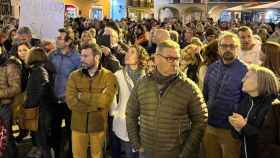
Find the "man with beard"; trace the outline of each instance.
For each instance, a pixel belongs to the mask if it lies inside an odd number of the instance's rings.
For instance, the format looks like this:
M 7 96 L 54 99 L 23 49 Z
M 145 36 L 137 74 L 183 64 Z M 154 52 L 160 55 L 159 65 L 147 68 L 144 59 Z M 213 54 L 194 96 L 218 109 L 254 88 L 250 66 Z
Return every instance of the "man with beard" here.
M 240 41 L 238 37 L 234 34 L 230 32 L 224 32 L 221 36 L 218 41 L 218 49 L 221 59 L 215 62 L 208 67 L 205 77 L 203 93 L 207 104 L 208 112 L 208 125 L 205 134 L 203 142 L 204 152 L 206 158 L 239 158 L 240 154 L 240 143 L 231 136 L 230 127 L 228 120 L 228 116 L 232 114 L 236 110 L 238 105 L 242 99 L 243 95 L 242 90 L 242 80 L 245 75 L 247 71 L 246 65 L 241 62 L 237 57 L 240 51 Z
M 87 157 L 87 150 L 89 143 L 91 147 L 91 157 L 96 158 L 103 158 L 103 154 L 102 149 L 105 136 L 105 132 L 107 127 L 107 117 L 110 105 L 112 104 L 113 99 L 116 94 L 118 84 L 116 78 L 113 73 L 108 70 L 101 67 L 100 61 L 102 53 L 101 49 L 95 44 L 90 44 L 82 47 L 81 52 L 81 58 L 82 68 L 76 70 L 70 74 L 67 84 L 66 93 L 66 101 L 69 108 L 72 112 L 71 123 L 72 136 L 73 156 L 75 158 L 83 158 Z
M 65 157 L 70 158 L 72 157 L 71 138 L 71 131 L 70 127 L 71 121 L 71 112 L 68 107 L 65 101 L 65 94 L 66 84 L 69 74 L 80 67 L 80 57 L 78 52 L 74 48 L 74 42 L 69 33 L 66 29 L 63 28 L 58 30 L 58 35 L 56 39 L 56 49 L 49 55 L 49 59 L 55 68 L 55 76 L 54 91 L 56 99 L 54 107 L 55 109 L 53 114 L 52 131 L 52 138 L 53 146 L 56 158 Z M 65 136 L 62 135 L 62 129 L 61 125 L 64 118 L 65 122 Z M 64 141 L 63 140 L 63 138 L 67 139 Z M 63 149 L 62 147 L 61 143 L 63 145 Z

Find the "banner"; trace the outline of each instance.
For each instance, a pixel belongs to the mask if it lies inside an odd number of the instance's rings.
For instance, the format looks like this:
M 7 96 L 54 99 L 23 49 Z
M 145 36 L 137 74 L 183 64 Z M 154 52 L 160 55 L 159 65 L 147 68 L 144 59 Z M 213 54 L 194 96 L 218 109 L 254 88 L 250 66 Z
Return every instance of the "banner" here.
M 55 39 L 58 33 L 58 29 L 63 27 L 64 25 L 64 12 L 65 10 L 63 0 L 21 0 L 21 5 L 20 14 L 19 25 L 20 27 L 25 26 L 27 26 L 31 28 L 32 33 L 34 37 L 39 38 L 45 40 L 55 41 Z

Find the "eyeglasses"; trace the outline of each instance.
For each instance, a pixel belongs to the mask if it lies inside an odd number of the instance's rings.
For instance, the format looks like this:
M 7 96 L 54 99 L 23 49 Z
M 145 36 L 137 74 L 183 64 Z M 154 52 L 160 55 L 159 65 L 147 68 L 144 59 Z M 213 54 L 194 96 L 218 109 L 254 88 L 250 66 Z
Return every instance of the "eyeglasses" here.
M 231 44 L 226 45 L 228 44 L 222 44 L 221 43 L 220 48 L 225 49 L 229 48 L 229 49 L 233 50 L 233 49 L 237 48 L 237 45 Z
M 168 63 L 172 63 L 176 61 L 179 61 L 180 58 L 178 57 L 170 57 L 164 56 L 161 54 L 156 54 L 158 55 L 165 59 Z

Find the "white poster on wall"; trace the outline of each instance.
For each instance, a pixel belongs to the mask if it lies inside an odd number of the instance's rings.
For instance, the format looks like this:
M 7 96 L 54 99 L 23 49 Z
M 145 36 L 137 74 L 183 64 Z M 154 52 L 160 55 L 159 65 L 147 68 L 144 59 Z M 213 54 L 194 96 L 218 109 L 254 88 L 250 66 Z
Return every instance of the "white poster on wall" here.
M 64 13 L 65 9 L 63 0 L 21 0 L 21 4 L 20 15 L 19 25 L 20 27 L 25 26 L 27 26 L 31 28 L 34 37 L 46 40 L 49 40 L 54 41 L 58 33 L 58 29 L 63 27 L 64 25 Z

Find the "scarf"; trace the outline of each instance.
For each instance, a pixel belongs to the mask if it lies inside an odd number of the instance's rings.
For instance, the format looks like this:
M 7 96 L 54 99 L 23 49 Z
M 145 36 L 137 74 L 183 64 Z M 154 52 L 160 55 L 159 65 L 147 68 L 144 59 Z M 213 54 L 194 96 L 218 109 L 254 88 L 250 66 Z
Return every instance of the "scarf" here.
M 139 69 L 133 70 L 129 67 L 131 66 L 126 66 L 125 69 L 129 77 L 130 77 L 134 84 L 139 80 L 145 75 L 145 71 L 143 69 Z

